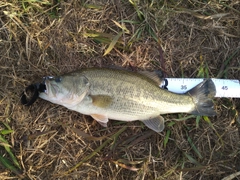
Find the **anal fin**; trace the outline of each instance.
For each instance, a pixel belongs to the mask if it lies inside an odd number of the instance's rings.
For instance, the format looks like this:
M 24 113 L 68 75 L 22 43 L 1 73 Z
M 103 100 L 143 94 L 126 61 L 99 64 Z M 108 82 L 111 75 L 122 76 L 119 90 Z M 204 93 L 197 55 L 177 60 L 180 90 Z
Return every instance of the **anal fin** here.
M 107 127 L 108 117 L 104 115 L 97 114 L 93 114 L 90 116 L 94 119 L 100 124 L 104 127 Z
M 159 115 L 159 116 L 156 117 L 152 119 L 146 120 L 142 120 L 142 121 L 146 126 L 154 131 L 160 133 L 158 132 L 162 132 L 165 126 L 164 123 L 164 119 L 163 117 Z

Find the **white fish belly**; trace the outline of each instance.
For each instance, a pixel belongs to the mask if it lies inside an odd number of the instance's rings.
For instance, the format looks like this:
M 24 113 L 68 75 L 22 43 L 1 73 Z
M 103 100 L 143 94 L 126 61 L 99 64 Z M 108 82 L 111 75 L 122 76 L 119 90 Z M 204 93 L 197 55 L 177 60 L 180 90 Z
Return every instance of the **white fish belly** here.
M 89 115 L 97 114 L 106 116 L 108 118 L 114 120 L 127 121 L 144 120 L 153 118 L 159 115 L 159 113 L 156 108 L 149 107 L 144 109 L 136 106 L 128 101 L 128 106 L 121 106 L 123 105 L 116 102 L 113 102 L 109 107 L 103 108 L 98 107 L 93 105 L 91 101 L 91 100 L 84 99 L 84 101 L 83 101 L 76 106 L 72 107 L 70 107 L 64 106 L 69 109 L 73 110 L 82 114 Z

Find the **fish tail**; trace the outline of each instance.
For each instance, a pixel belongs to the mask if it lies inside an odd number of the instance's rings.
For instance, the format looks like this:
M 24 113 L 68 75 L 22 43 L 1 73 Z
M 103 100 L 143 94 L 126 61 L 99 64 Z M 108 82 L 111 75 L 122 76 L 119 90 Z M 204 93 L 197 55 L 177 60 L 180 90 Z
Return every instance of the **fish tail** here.
M 216 89 L 214 84 L 212 80 L 211 79 L 207 79 L 186 93 L 187 94 L 191 96 L 193 99 L 194 104 L 195 102 L 195 107 L 190 113 L 195 115 L 199 115 L 212 116 L 216 115 L 216 113 L 214 109 L 214 104 L 211 98 L 213 98 L 214 97 L 216 93 Z

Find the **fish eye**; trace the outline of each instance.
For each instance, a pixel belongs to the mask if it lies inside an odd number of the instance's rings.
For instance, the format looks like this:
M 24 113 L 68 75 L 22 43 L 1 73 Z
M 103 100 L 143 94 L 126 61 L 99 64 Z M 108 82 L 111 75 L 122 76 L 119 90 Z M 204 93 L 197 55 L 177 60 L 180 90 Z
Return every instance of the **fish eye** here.
M 60 78 L 62 77 L 55 77 L 55 82 L 59 83 L 59 81 L 60 83 L 62 79 Z

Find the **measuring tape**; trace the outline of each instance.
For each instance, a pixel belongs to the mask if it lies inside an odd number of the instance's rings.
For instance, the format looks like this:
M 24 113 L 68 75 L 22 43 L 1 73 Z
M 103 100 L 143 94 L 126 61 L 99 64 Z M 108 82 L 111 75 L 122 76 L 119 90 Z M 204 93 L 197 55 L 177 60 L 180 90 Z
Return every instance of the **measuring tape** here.
M 185 93 L 196 86 L 201 83 L 204 79 L 200 78 L 165 78 L 161 85 L 159 86 L 162 88 L 166 88 L 170 91 L 176 93 L 183 94 Z M 240 98 L 240 82 L 239 80 L 223 79 L 217 79 L 213 78 L 210 80 L 212 80 L 214 84 L 216 89 L 216 93 L 215 97 L 223 97 L 230 98 L 228 97 L 235 98 Z

